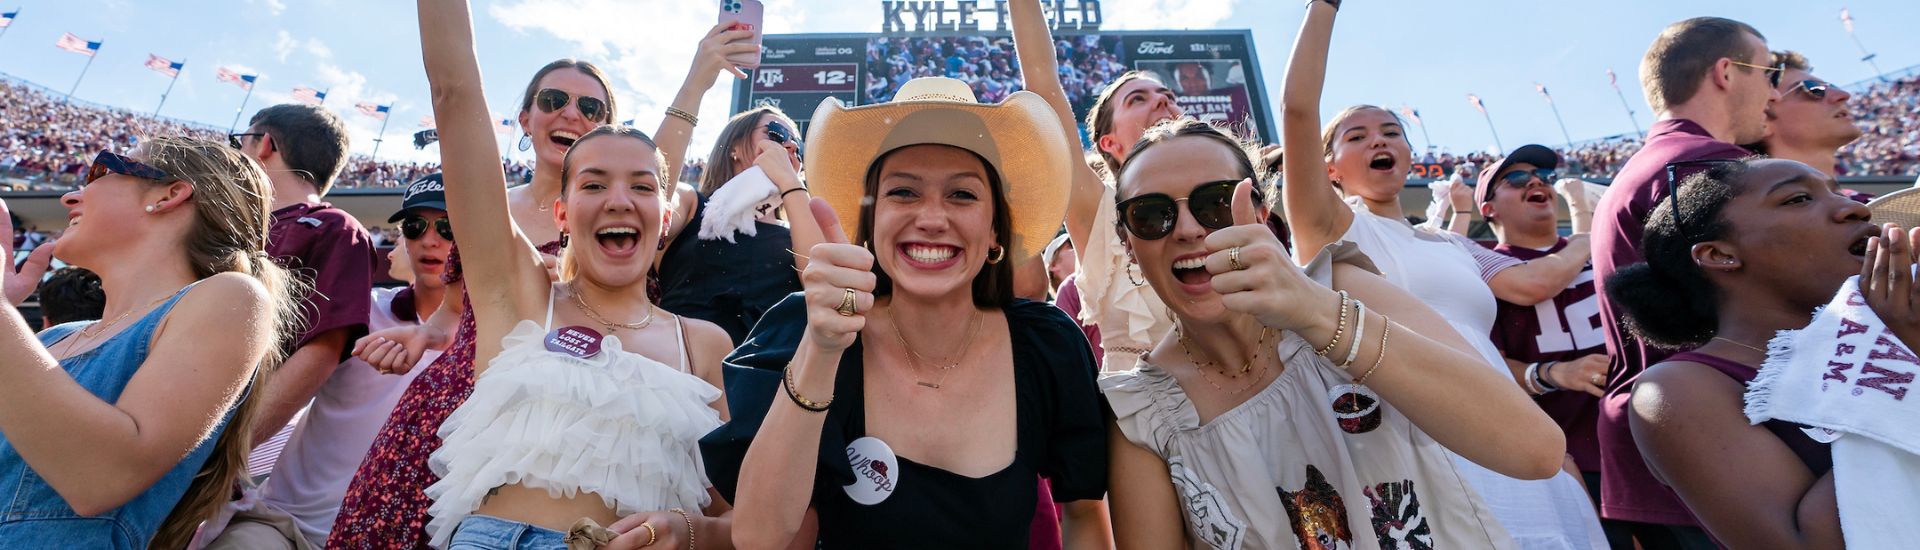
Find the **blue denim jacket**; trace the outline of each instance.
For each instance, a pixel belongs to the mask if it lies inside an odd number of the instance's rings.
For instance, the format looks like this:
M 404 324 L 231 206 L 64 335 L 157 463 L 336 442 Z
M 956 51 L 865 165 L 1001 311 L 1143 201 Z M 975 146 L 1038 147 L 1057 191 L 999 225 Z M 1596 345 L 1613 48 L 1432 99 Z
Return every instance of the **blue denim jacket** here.
M 170 511 L 185 494 L 193 478 L 207 460 L 231 416 L 231 409 L 213 433 L 149 488 L 120 507 L 96 516 L 81 516 L 32 469 L 5 436 L 0 432 L 0 498 L 5 507 L 0 512 L 0 549 L 54 548 L 145 549 Z M 146 358 L 155 329 L 190 286 L 174 294 L 161 305 L 91 351 L 61 361 L 61 367 L 80 385 L 104 401 L 115 402 Z M 38 336 L 43 345 L 51 346 L 91 323 L 69 323 L 42 331 Z

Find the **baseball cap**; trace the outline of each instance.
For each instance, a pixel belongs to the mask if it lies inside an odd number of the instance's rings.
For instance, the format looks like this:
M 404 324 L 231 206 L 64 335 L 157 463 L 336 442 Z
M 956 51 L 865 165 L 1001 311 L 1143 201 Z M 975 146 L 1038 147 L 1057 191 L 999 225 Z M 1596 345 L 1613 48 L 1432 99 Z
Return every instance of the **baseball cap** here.
M 1478 177 L 1477 189 L 1478 203 L 1483 204 L 1491 200 L 1495 186 L 1491 185 L 1497 176 L 1515 164 L 1523 162 L 1533 165 L 1538 169 L 1555 170 L 1560 162 L 1560 155 L 1548 147 L 1537 144 L 1527 144 L 1516 149 L 1493 166 L 1481 172 Z M 1554 182 L 1543 182 L 1551 186 Z
M 446 210 L 443 181 L 441 173 L 434 173 L 423 177 L 409 184 L 405 192 L 401 209 L 392 215 L 387 222 L 391 223 L 399 222 L 409 211 L 420 208 Z

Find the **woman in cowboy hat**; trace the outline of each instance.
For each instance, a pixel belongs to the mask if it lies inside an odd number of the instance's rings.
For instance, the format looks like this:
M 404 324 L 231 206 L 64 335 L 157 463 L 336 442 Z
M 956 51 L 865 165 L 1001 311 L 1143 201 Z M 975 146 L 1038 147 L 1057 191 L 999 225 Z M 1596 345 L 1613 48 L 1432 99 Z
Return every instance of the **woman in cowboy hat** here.
M 737 482 L 734 541 L 745 548 L 783 548 L 796 541 L 816 541 L 825 548 L 1025 548 L 1034 516 L 1036 475 L 1049 477 L 1057 500 L 1099 499 L 1104 493 L 1106 450 L 1090 352 L 1073 321 L 1047 304 L 1012 299 L 1012 265 L 1036 256 L 1058 228 L 1065 206 L 1072 150 L 1059 138 L 1059 119 L 1040 97 L 1020 91 L 1001 104 L 979 105 L 964 82 L 925 77 L 907 82 L 890 103 L 850 108 L 829 100 L 814 114 L 806 157 L 812 191 L 848 219 L 826 224 L 830 243 L 815 246 L 801 278 L 805 289 L 771 309 L 732 357 L 728 378 L 737 418 L 704 440 L 709 472 L 724 495 Z

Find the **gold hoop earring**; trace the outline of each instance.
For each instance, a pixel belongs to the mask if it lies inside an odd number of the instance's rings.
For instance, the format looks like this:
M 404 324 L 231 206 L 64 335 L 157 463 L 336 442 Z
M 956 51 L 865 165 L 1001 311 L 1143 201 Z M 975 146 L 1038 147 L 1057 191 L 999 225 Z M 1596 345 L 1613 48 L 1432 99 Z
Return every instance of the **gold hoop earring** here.
M 1006 253 L 1006 249 L 1003 247 L 995 247 L 990 250 L 990 254 L 987 263 L 991 265 L 996 265 L 1005 259 Z

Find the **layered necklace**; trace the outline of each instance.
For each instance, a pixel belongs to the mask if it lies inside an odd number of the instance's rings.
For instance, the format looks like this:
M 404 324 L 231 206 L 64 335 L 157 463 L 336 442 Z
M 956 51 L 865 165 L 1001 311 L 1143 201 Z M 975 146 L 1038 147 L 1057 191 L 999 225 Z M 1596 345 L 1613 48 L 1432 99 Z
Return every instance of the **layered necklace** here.
M 575 306 L 592 320 L 604 326 L 609 334 L 619 329 L 638 330 L 646 328 L 654 319 L 654 307 L 648 304 L 646 316 L 639 321 L 628 323 L 611 321 L 602 315 L 585 301 L 581 293 L 574 284 L 569 283 L 568 287 Z
M 1263 327 L 1251 354 L 1243 364 L 1237 368 L 1219 368 L 1227 373 L 1225 377 L 1231 380 L 1238 380 L 1245 377 L 1246 381 L 1236 389 L 1228 390 L 1215 380 L 1209 371 L 1224 365 L 1214 361 L 1200 361 L 1192 354 L 1188 342 L 1177 323 L 1174 328 L 1176 338 L 1186 359 L 1196 366 L 1205 380 L 1218 391 L 1226 391 L 1230 395 L 1237 395 L 1245 391 L 1264 378 L 1269 367 L 1266 363 L 1259 360 L 1268 340 L 1274 332 L 1271 327 Z M 1259 372 L 1253 374 L 1253 371 L 1257 363 Z
M 906 339 L 897 322 L 895 313 L 890 309 L 887 316 L 897 341 L 908 354 L 909 363 L 916 375 L 916 384 L 936 390 L 941 389 L 951 370 L 959 366 L 958 358 L 964 358 L 967 351 L 971 346 L 981 323 L 982 313 L 976 308 L 971 318 L 966 336 L 956 353 L 952 354 L 956 359 L 943 366 L 939 366 L 940 376 L 937 382 L 929 382 L 917 379 L 917 374 L 922 370 L 920 364 L 927 361 L 925 357 L 921 356 Z

